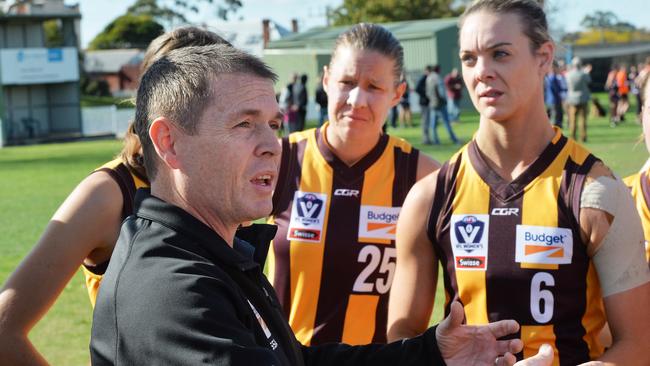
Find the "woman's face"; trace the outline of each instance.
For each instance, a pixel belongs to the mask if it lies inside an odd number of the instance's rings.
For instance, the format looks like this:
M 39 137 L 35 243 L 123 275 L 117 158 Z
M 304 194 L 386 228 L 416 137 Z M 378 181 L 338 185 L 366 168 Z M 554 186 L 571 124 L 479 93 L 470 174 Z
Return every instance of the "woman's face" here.
M 468 15 L 460 32 L 460 55 L 463 77 L 473 103 L 482 117 L 499 122 L 525 117 L 538 104 L 543 105 L 543 79 L 548 70 L 553 58 L 553 46 L 549 41 L 532 53 L 530 40 L 523 32 L 519 16 L 513 13 L 497 14 L 485 11 Z
M 343 45 L 335 54 L 335 58 L 328 67 L 324 69 L 323 85 L 328 97 L 328 112 L 330 120 L 330 125 L 337 138 L 343 141 L 363 139 L 376 139 L 381 133 L 383 124 L 386 119 L 390 109 L 398 103 L 405 88 L 404 82 L 398 85 L 394 73 L 394 61 L 388 57 L 372 50 L 359 50 Z

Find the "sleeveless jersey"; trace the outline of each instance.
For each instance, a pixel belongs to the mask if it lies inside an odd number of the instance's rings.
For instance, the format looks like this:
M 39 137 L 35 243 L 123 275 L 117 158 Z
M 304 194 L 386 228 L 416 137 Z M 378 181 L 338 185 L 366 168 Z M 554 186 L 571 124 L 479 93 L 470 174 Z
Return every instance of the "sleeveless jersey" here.
M 648 175 L 649 171 L 644 171 L 628 177 L 624 179 L 625 184 L 631 189 L 631 193 L 635 201 L 638 213 L 641 219 L 643 227 L 645 242 L 646 258 L 650 266 L 650 208 L 647 206 L 650 201 L 650 178 Z
M 350 344 L 385 343 L 388 297 L 395 268 L 395 229 L 401 206 L 410 188 L 415 182 L 419 152 L 403 140 L 383 134 L 375 147 L 360 161 L 350 168 L 332 153 L 323 136 L 328 123 L 321 128 L 295 133 L 283 139 L 282 161 L 278 186 L 274 195 L 274 215 L 270 220 L 278 225 L 278 232 L 273 243 L 269 261 L 269 273 L 289 321 L 297 337 L 305 345 L 314 345 L 330 342 L 344 342 Z
M 604 350 L 597 340 L 599 332 L 606 321 L 597 274 L 580 235 L 579 218 L 580 198 L 586 176 L 597 159 L 576 142 L 565 137 L 556 128 L 556 135 L 535 162 L 511 183 L 506 182 L 487 165 L 475 141 L 470 142 L 446 163 L 439 172 L 433 206 L 429 216 L 427 232 L 444 270 L 444 283 L 447 299 L 445 310 L 448 314 L 450 299 L 457 299 L 464 305 L 467 324 L 483 324 L 505 319 L 515 319 L 522 326 L 518 335 L 525 344 L 518 358 L 533 356 L 543 342 L 554 346 L 556 355 L 553 365 L 576 365 L 600 356 Z
M 135 193 L 138 188 L 149 186 L 148 180 L 127 167 L 119 157 L 96 169 L 93 173 L 101 171 L 109 174 L 112 179 L 114 179 L 119 186 L 123 196 L 122 220 L 132 214 L 134 209 L 133 204 Z M 94 307 L 96 298 L 103 275 L 108 265 L 108 261 L 93 267 L 82 265 L 82 269 L 85 277 L 85 280 L 92 307 Z

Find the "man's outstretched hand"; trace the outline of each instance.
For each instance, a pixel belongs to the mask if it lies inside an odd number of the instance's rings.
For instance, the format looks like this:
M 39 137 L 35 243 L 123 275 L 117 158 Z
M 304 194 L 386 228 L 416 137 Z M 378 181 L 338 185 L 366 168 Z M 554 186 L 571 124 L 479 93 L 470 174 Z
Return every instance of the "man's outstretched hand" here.
M 473 326 L 463 325 L 464 313 L 462 305 L 455 300 L 451 305 L 450 313 L 438 326 L 436 330 L 436 337 L 438 346 L 445 361 L 448 366 L 478 366 L 513 365 L 516 360 L 514 355 L 522 350 L 523 344 L 520 339 L 506 340 L 498 340 L 498 338 L 517 332 L 520 326 L 513 320 L 498 321 L 481 326 Z M 529 366 L 537 366 L 535 363 Z

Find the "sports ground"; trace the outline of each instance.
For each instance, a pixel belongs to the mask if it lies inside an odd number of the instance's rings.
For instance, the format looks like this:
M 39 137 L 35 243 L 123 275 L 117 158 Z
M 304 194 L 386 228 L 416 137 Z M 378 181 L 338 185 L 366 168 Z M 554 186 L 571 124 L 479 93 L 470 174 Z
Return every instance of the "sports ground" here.
M 112 158 L 120 150 L 121 144 L 117 139 L 16 147 L 0 149 L 0 248 L 0 283 L 4 283 L 8 276 L 35 243 L 55 210 L 80 180 L 95 168 Z M 92 312 L 80 271 L 68 286 L 52 309 L 31 333 L 30 337 L 36 346 L 53 365 L 89 365 L 88 347 Z M 626 176 L 638 170 L 643 164 L 648 156 L 645 146 L 640 139 L 641 129 L 632 113 L 628 113 L 627 122 L 611 129 L 607 118 L 591 118 L 589 126 L 589 141 L 586 145 L 595 155 L 602 159 L 620 176 Z M 421 135 L 419 127 L 389 129 L 389 133 L 405 138 L 422 151 L 440 161 L 448 159 L 459 147 L 450 143 L 442 126 L 439 131 L 443 144 L 439 146 L 424 146 L 420 144 Z M 478 126 L 478 114 L 465 113 L 458 124 L 454 125 L 455 133 L 464 141 L 468 141 Z M 438 301 L 432 321 L 441 319 L 441 307 Z

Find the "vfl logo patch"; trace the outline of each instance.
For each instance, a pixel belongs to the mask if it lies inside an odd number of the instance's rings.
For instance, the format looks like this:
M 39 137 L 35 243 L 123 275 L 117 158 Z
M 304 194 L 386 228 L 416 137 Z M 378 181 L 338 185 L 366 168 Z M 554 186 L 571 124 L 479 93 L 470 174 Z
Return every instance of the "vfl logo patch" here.
M 360 209 L 359 228 L 358 237 L 366 239 L 382 239 L 393 240 L 395 239 L 396 227 L 401 207 L 392 207 L 378 206 L 362 205 Z
M 327 201 L 327 194 L 296 191 L 294 195 L 290 222 L 287 234 L 287 240 L 296 240 L 310 242 L 320 242 L 324 223 L 325 206 Z
M 451 230 L 450 237 L 456 270 L 487 270 L 487 265 L 488 243 L 489 221 L 489 215 L 484 214 L 478 215 L 452 215 L 451 222 Z
M 515 261 L 520 263 L 541 264 L 568 264 L 572 263 L 573 245 L 572 230 L 564 228 L 523 225 L 517 225 L 516 232 L 516 256 Z

